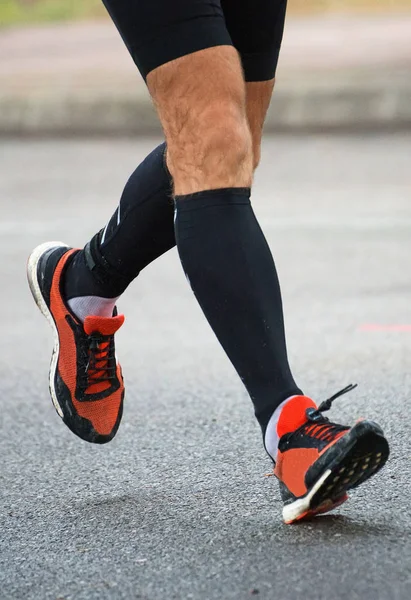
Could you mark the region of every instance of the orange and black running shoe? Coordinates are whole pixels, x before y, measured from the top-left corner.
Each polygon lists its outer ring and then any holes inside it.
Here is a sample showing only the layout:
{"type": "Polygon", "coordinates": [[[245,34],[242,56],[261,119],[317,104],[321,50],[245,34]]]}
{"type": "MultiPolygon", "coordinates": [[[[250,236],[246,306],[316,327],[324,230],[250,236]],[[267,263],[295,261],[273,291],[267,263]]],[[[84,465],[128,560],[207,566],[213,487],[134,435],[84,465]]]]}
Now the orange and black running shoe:
{"type": "Polygon", "coordinates": [[[308,397],[296,397],[287,403],[281,413],[277,428],[280,437],[274,473],[279,480],[281,493],[284,504],[283,511],[284,522],[288,524],[332,510],[348,499],[347,491],[360,485],[383,467],[389,457],[389,446],[381,428],[374,422],[365,420],[359,421],[351,428],[330,422],[322,413],[330,409],[333,400],[357,386],[351,384],[318,406],[308,397]]]}
{"type": "Polygon", "coordinates": [[[38,246],[29,257],[27,271],[30,288],[37,305],[52,327],[55,337],[49,376],[49,385],[51,397],[56,410],[67,426],[79,437],[89,442],[102,444],[110,441],[116,433],[121,420],[124,394],[124,386],[120,364],[116,362],[114,335],[124,322],[124,316],[117,316],[116,310],[111,318],[88,316],[83,323],[74,315],[66,303],[62,293],[62,282],[65,269],[78,250],[72,249],[59,242],[50,242],[38,246]]]}

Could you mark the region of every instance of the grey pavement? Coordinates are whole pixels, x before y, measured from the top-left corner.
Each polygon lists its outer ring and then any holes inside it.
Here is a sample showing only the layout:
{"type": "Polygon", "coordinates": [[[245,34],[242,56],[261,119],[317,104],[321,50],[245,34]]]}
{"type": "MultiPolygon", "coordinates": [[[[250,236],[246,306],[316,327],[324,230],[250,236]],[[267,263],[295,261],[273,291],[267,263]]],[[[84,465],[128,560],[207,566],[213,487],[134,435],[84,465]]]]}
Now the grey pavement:
{"type": "Polygon", "coordinates": [[[32,247],[48,239],[61,239],[75,245],[83,244],[111,215],[128,174],[156,141],[3,141],[0,150],[0,236],[2,287],[0,310],[2,316],[0,478],[0,600],[245,600],[249,598],[299,600],[408,600],[411,596],[410,436],[409,407],[411,388],[411,185],[409,163],[411,140],[406,135],[358,137],[293,136],[267,139],[254,193],[254,205],[275,256],[283,288],[290,358],[298,383],[319,401],[352,381],[361,384],[356,391],[334,403],[332,418],[349,423],[361,416],[379,420],[391,441],[392,457],[385,470],[359,489],[338,513],[296,526],[283,526],[276,480],[264,476],[270,469],[246,393],[204,319],[183,276],[175,250],[142,273],[118,305],[128,319],[118,336],[117,349],[125,372],[127,391],[124,419],[116,440],[104,447],[90,446],[76,438],[59,420],[48,397],[47,374],[53,334],[33,303],[25,279],[25,260],[32,247]]]}
{"type": "MultiPolygon", "coordinates": [[[[86,134],[133,135],[159,131],[158,122],[145,87],[114,26],[108,21],[93,23],[69,24],[0,30],[0,134],[51,135],[82,135],[86,134]]],[[[396,129],[411,126],[411,13],[382,15],[344,15],[298,18],[290,17],[287,22],[278,72],[278,83],[274,99],[267,118],[267,130],[282,130],[384,128],[396,129]]]]}

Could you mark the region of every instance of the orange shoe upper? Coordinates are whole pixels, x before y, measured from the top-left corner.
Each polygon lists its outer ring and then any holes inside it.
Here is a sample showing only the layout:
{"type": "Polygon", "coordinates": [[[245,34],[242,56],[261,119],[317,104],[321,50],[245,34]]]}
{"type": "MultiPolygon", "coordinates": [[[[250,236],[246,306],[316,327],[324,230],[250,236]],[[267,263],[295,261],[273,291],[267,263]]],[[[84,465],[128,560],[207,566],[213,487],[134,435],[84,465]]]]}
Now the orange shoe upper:
{"type": "MultiPolygon", "coordinates": [[[[70,250],[61,258],[54,272],[50,295],[50,309],[55,321],[59,336],[60,348],[58,364],[58,370],[61,377],[71,394],[71,400],[76,412],[82,417],[90,421],[96,432],[102,435],[110,435],[118,419],[119,412],[121,408],[124,390],[124,386],[120,364],[116,364],[116,374],[119,384],[118,388],[106,397],[98,400],[80,401],[76,398],[77,378],[77,348],[73,330],[69,323],[75,319],[68,309],[62,297],[60,288],[62,272],[68,260],[76,250],[70,250]]],[[[124,321],[124,316],[112,317],[114,318],[91,317],[87,318],[84,325],[84,331],[88,335],[95,331],[105,335],[112,335],[119,329],[124,321]]],[[[93,383],[92,378],[87,392],[91,394],[100,393],[104,394],[111,385],[107,382],[99,382],[93,383]]],[[[96,363],[97,368],[94,373],[94,378],[98,379],[98,367],[103,371],[105,367],[104,353],[106,349],[103,344],[99,349],[101,361],[96,363]]]]}
{"type": "Polygon", "coordinates": [[[281,441],[282,436],[295,432],[306,424],[303,435],[288,448],[278,451],[274,473],[286,486],[291,493],[297,497],[304,495],[307,491],[305,476],[312,464],[342,436],[347,432],[345,431],[331,434],[332,424],[328,425],[323,423],[318,424],[314,422],[310,424],[305,411],[310,408],[317,408],[316,402],[305,396],[296,396],[285,405],[282,411],[276,428],[281,441]],[[325,443],[327,439],[327,427],[330,431],[329,443],[325,443]],[[324,443],[319,443],[320,438],[324,443]]]}

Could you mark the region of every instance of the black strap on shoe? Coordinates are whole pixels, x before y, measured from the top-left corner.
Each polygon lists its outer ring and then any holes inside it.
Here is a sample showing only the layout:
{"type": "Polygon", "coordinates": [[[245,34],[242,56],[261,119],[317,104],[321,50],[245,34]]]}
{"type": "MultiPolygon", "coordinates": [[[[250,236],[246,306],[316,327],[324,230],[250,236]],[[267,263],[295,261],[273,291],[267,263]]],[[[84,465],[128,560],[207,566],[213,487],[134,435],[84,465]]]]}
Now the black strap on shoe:
{"type": "Polygon", "coordinates": [[[127,276],[121,273],[105,259],[100,248],[102,235],[104,230],[102,229],[88,242],[84,248],[84,255],[86,264],[96,279],[101,285],[105,286],[114,282],[122,287],[127,287],[129,280],[127,276]]]}

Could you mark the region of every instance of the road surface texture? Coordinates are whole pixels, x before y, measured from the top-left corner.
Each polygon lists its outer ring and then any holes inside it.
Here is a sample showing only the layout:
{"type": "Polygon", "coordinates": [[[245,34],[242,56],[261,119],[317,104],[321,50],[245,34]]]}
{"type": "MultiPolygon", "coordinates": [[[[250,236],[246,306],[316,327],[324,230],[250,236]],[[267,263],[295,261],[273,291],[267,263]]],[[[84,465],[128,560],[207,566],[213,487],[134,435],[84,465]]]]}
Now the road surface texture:
{"type": "Polygon", "coordinates": [[[48,397],[47,374],[52,342],[51,331],[31,299],[25,279],[25,259],[34,245],[55,238],[79,245],[104,224],[115,207],[126,178],[157,140],[44,142],[3,141],[0,150],[0,222],[2,343],[1,347],[0,598],[6,600],[165,600],[328,599],[407,600],[411,597],[410,430],[411,362],[411,138],[399,136],[267,138],[253,202],[274,254],[282,282],[291,362],[300,386],[320,401],[353,381],[361,384],[356,391],[335,402],[331,417],[349,423],[361,416],[379,420],[391,441],[392,457],[384,471],[358,490],[337,514],[294,526],[283,526],[276,479],[263,477],[270,469],[247,395],[199,310],[173,251],[143,272],[118,305],[128,318],[118,337],[117,348],[126,376],[127,392],[124,419],[116,440],[104,447],[89,445],[76,438],[59,420],[48,397]]]}

